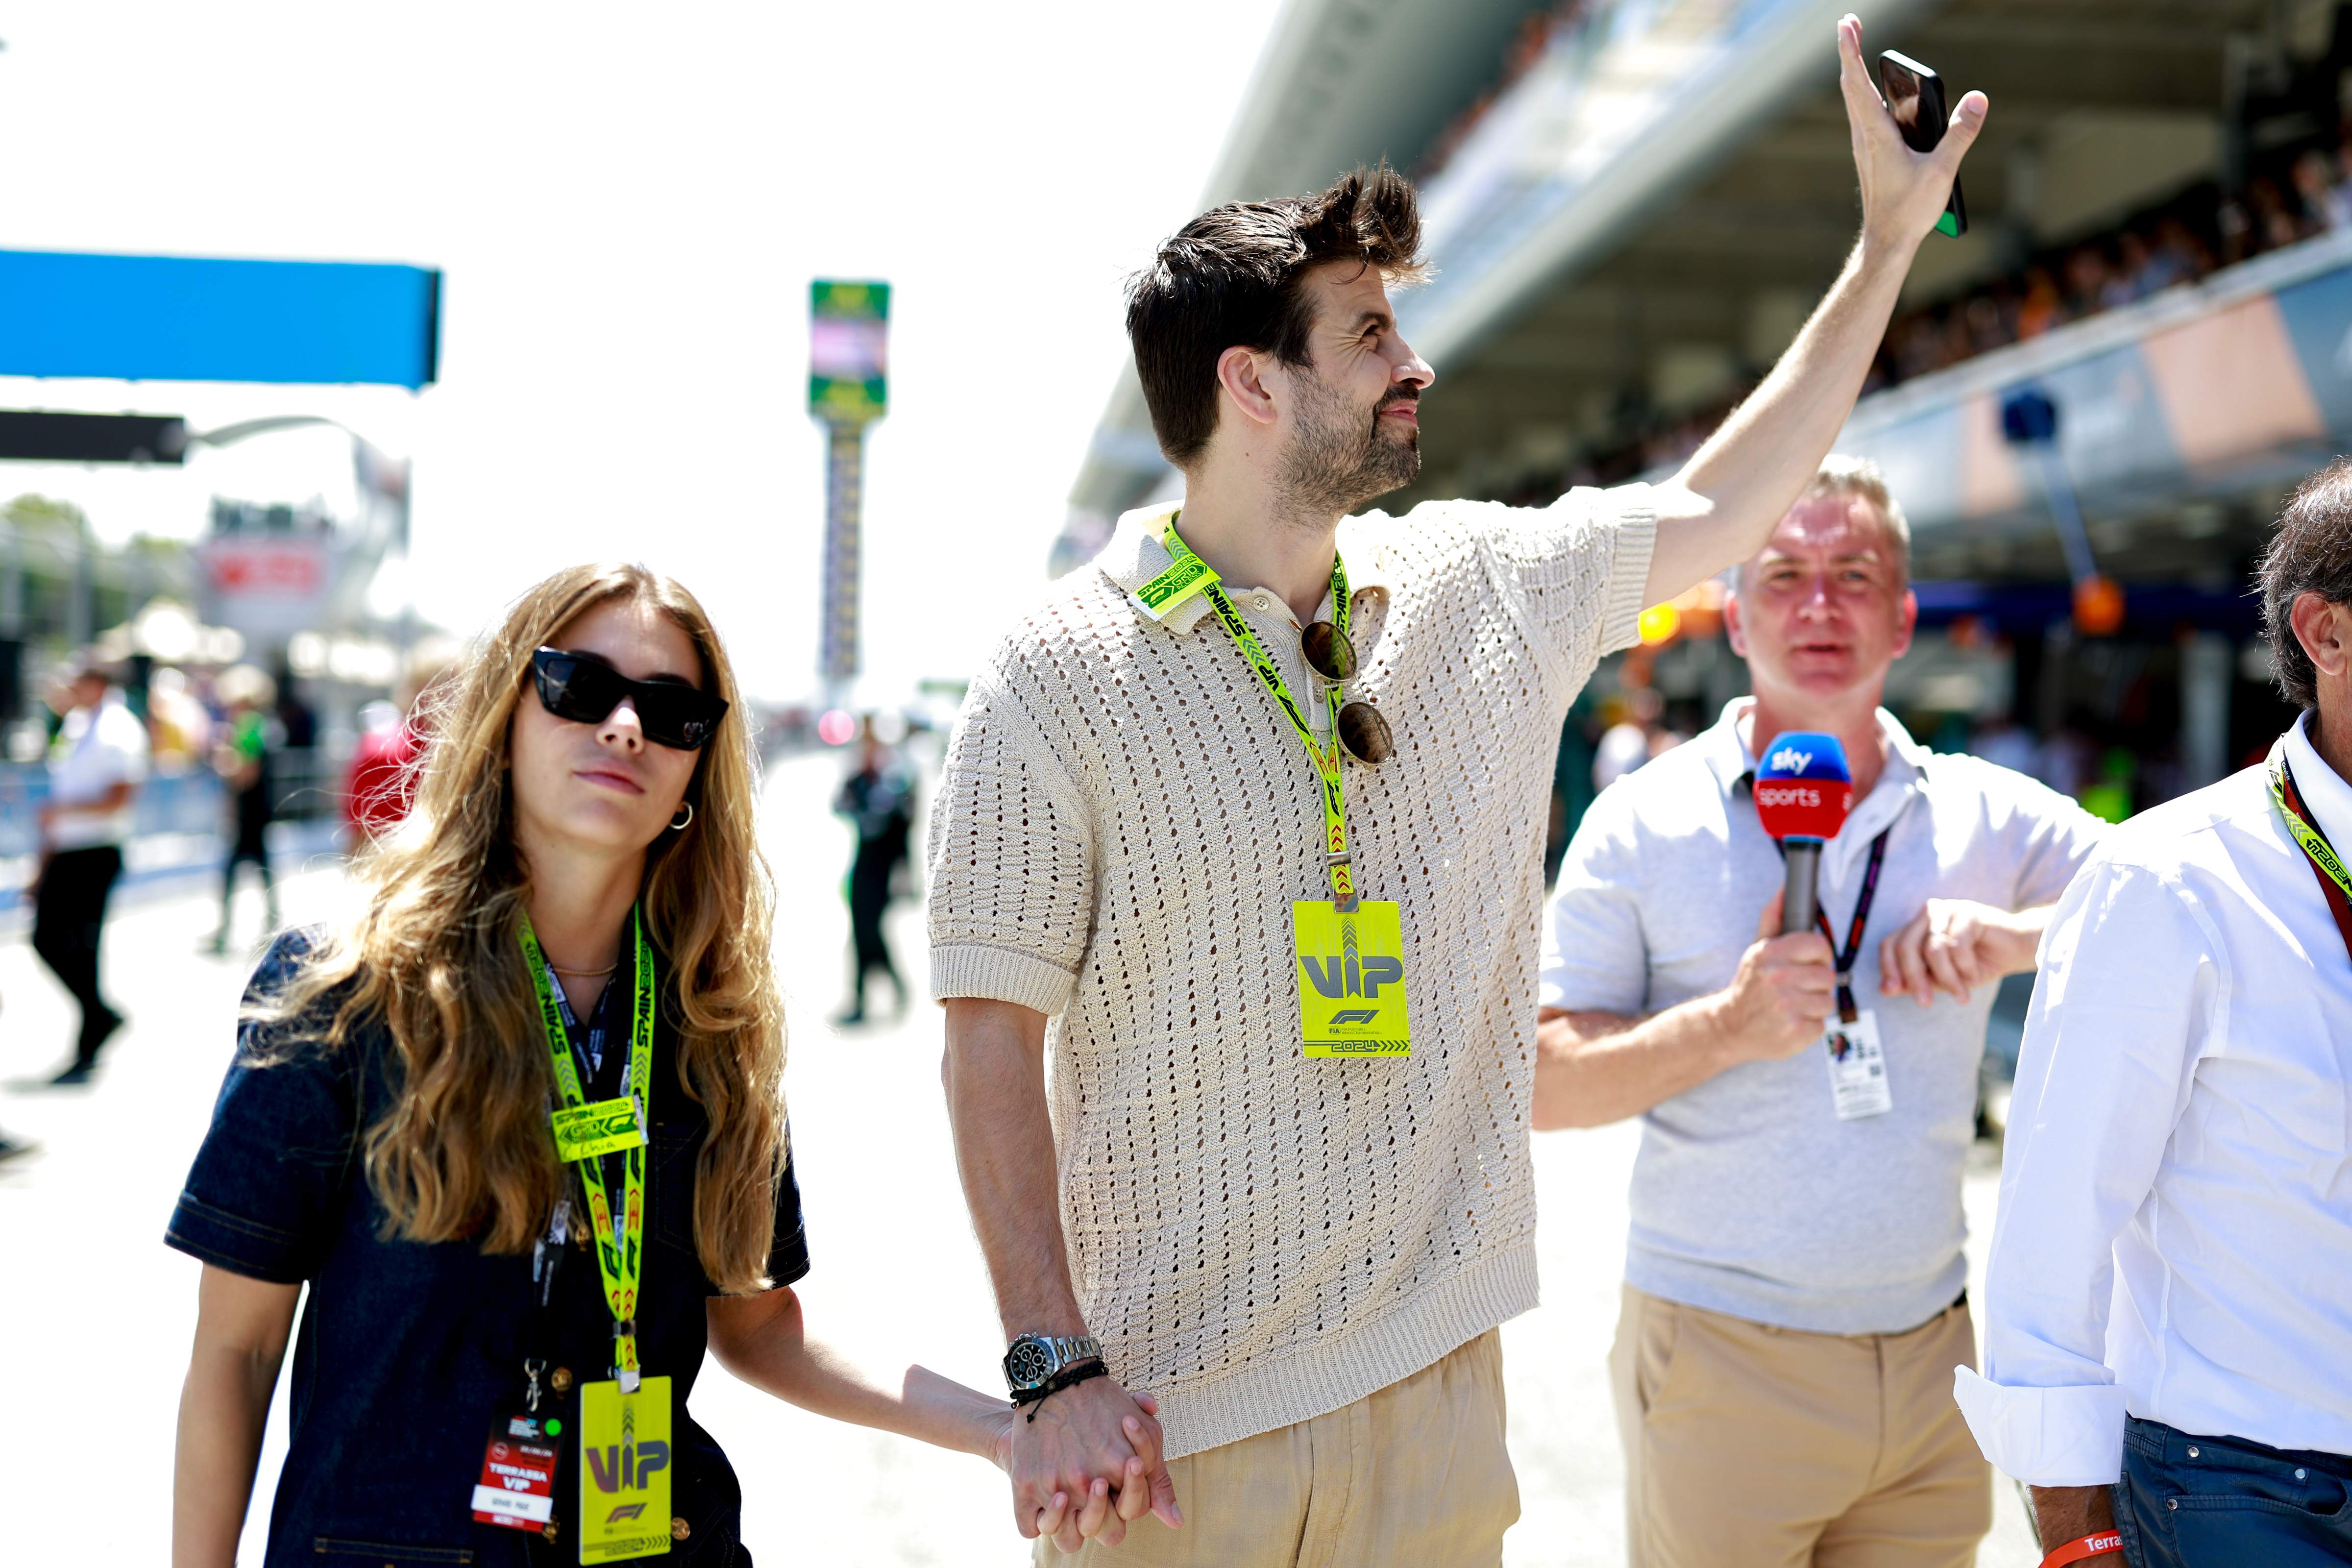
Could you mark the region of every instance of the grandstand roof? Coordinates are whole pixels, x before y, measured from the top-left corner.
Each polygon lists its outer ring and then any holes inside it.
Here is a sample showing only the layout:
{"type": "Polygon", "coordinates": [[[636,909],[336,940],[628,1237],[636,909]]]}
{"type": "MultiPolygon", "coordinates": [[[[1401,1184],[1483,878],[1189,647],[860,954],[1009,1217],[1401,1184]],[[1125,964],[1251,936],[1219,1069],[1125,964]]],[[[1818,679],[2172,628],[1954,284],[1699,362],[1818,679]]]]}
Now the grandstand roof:
{"type": "MultiPolygon", "coordinates": [[[[1525,5],[1418,6],[1406,0],[1297,0],[1277,26],[1207,200],[1309,190],[1351,163],[1381,154],[1411,168],[1444,135],[1449,157],[1422,185],[1438,282],[1400,303],[1405,331],[1441,372],[1423,429],[1427,465],[1415,494],[1514,494],[1558,479],[1633,418],[1706,412],[1772,360],[1835,271],[1853,236],[1853,176],[1830,40],[1835,17],[1851,7],[1863,15],[1869,53],[1894,47],[1993,97],[1993,115],[1964,176],[1974,232],[1923,249],[1906,300],[1949,295],[2169,195],[2257,149],[2227,137],[2229,83],[2283,100],[2254,137],[2294,135],[2290,63],[2326,50],[2330,5],[2313,0],[1604,0],[1559,5],[1548,45],[1466,132],[1448,124],[1496,74],[1496,61],[1534,7],[1525,5]],[[1428,19],[1476,12],[1461,37],[1428,19]],[[1473,32],[1491,53],[1483,73],[1469,55],[1473,32]]],[[[1129,374],[1106,416],[1072,503],[1115,511],[1165,480],[1129,374]]]]}

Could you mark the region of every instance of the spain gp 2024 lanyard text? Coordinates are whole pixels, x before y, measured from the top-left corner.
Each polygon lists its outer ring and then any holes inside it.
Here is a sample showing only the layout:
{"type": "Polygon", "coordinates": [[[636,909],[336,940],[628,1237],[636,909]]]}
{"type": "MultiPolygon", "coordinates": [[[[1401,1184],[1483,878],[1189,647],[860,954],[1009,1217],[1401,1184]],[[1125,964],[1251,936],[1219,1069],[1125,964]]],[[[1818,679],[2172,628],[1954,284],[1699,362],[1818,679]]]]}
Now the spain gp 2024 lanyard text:
{"type": "MultiPolygon", "coordinates": [[[[1365,900],[1358,897],[1347,826],[1342,747],[1335,726],[1328,739],[1319,739],[1276,666],[1222,586],[1219,577],[1181,538],[1172,515],[1162,536],[1172,565],[1137,592],[1149,611],[1160,616],[1193,594],[1202,595],[1297,736],[1315,771],[1324,822],[1324,863],[1332,898],[1293,901],[1294,976],[1298,987],[1303,1054],[1318,1058],[1409,1057],[1410,1035],[1401,912],[1394,901],[1365,900]]],[[[1330,576],[1334,626],[1344,644],[1352,615],[1345,563],[1336,552],[1330,576]]]]}
{"type": "Polygon", "coordinates": [[[655,966],[640,909],[632,911],[634,972],[630,1051],[621,1096],[591,1103],[585,1097],[549,967],[527,915],[519,936],[534,984],[549,1047],[558,1103],[550,1113],[558,1157],[578,1167],[590,1216],[601,1283],[614,1325],[613,1378],[580,1385],[579,1560],[583,1564],[665,1553],[670,1550],[670,1377],[644,1377],[638,1362],[636,1318],[645,1256],[646,1152],[656,995],[655,966]],[[618,1222],[604,1168],[607,1154],[623,1158],[618,1222]]]}
{"type": "Polygon", "coordinates": [[[641,915],[632,912],[635,967],[628,1078],[622,1096],[593,1103],[586,1100],[560,1006],[549,977],[548,965],[527,915],[519,932],[536,990],[548,1042],[559,1104],[551,1114],[559,1160],[578,1165],[592,1221],[595,1252],[605,1299],[615,1322],[614,1370],[626,1383],[634,1386],[637,1366],[635,1321],[644,1258],[646,1150],[645,1120],[649,1110],[655,979],[641,915]],[[622,1205],[617,1226],[603,1163],[603,1155],[623,1153],[622,1205]]]}

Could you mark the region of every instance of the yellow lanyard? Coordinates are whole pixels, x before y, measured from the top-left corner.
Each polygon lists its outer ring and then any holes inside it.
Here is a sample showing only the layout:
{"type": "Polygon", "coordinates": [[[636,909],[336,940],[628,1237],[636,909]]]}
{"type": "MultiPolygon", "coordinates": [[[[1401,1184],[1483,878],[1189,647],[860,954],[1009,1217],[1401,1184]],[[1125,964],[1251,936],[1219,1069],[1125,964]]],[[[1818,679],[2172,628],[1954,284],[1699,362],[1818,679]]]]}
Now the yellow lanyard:
{"type": "MultiPolygon", "coordinates": [[[[1171,517],[1163,540],[1175,563],[1165,576],[1181,575],[1186,586],[1204,595],[1261,681],[1291,722],[1317,773],[1326,828],[1326,866],[1336,908],[1342,912],[1354,912],[1359,900],[1353,885],[1347,830],[1341,754],[1335,721],[1330,743],[1319,744],[1302,710],[1287,689],[1279,669],[1234,607],[1216,576],[1181,539],[1171,517]]],[[[1350,617],[1349,595],[1343,561],[1336,554],[1330,580],[1336,628],[1344,640],[1350,617]]],[[[1142,590],[1148,601],[1152,584],[1142,590]]]]}
{"type": "Polygon", "coordinates": [[[653,962],[640,911],[632,911],[635,964],[628,1095],[602,1102],[586,1102],[560,1006],[549,981],[547,963],[526,914],[518,932],[538,994],[561,1106],[552,1113],[559,1152],[578,1164],[592,1220],[600,1279],[615,1326],[614,1370],[633,1390],[638,1373],[635,1324],[644,1255],[646,1161],[646,1120],[649,1114],[655,984],[653,962]],[[602,1165],[605,1152],[623,1153],[622,1212],[617,1226],[602,1165]]]}
{"type": "Polygon", "coordinates": [[[2269,758],[2268,775],[2272,797],[2287,828],[2313,863],[2348,899],[2352,899],[2352,878],[2326,838],[2297,808],[2301,801],[2290,804],[2291,775],[2287,773],[2282,742],[2269,758]]]}
{"type": "Polygon", "coordinates": [[[2284,737],[2273,747],[2268,762],[2268,778],[2273,802],[2290,833],[2305,854],[2348,952],[2352,956],[2352,878],[2323,832],[2308,820],[2298,787],[2285,761],[2284,737]]]}

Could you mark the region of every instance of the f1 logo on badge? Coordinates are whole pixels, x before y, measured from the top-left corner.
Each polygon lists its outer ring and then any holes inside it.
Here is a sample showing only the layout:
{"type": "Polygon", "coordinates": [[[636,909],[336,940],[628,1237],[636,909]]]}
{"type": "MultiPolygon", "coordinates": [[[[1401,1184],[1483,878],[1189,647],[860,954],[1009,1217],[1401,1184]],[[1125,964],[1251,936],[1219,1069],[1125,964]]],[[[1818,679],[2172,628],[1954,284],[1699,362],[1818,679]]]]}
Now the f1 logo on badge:
{"type": "Polygon", "coordinates": [[[642,1515],[646,1505],[643,1502],[616,1505],[607,1516],[605,1521],[608,1525],[619,1521],[635,1520],[642,1515]]]}
{"type": "Polygon", "coordinates": [[[1378,1020],[1379,1015],[1374,1009],[1345,1009],[1333,1014],[1328,1022],[1329,1026],[1335,1027],[1372,1024],[1378,1020]]]}

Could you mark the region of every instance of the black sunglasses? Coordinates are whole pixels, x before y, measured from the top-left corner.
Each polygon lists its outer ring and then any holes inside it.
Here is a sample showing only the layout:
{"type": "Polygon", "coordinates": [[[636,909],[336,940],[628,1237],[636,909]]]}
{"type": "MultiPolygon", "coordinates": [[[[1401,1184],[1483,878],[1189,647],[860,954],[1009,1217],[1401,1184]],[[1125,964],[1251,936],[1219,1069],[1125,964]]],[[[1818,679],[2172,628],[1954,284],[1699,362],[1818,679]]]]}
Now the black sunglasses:
{"type": "Polygon", "coordinates": [[[631,701],[646,738],[667,748],[698,751],[710,740],[729,706],[724,700],[677,681],[638,681],[628,679],[599,659],[543,646],[531,656],[537,689],[542,707],[551,715],[569,721],[601,724],[625,698],[631,701]]]}
{"type": "MultiPolygon", "coordinates": [[[[1368,702],[1349,701],[1339,709],[1334,725],[1340,743],[1361,763],[1378,763],[1386,760],[1395,750],[1393,732],[1384,717],[1368,702]]],[[[1332,622],[1318,620],[1301,630],[1301,654],[1311,669],[1329,682],[1339,685],[1353,678],[1358,668],[1358,655],[1351,642],[1332,622]]]]}

